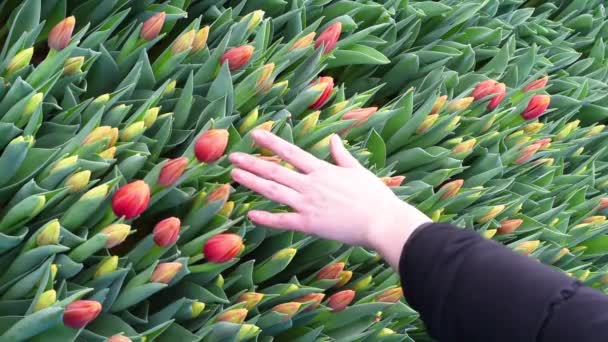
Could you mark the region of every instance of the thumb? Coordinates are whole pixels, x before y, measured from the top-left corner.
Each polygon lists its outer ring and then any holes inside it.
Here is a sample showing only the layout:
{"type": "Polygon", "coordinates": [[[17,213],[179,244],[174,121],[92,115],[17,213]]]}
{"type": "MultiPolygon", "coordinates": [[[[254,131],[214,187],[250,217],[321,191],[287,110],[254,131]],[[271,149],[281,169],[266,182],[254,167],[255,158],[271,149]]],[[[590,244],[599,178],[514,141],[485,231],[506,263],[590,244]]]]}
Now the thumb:
{"type": "Polygon", "coordinates": [[[347,151],[342,142],[339,135],[335,134],[331,137],[330,144],[330,149],[332,157],[338,166],[349,168],[362,167],[360,163],[347,151]]]}

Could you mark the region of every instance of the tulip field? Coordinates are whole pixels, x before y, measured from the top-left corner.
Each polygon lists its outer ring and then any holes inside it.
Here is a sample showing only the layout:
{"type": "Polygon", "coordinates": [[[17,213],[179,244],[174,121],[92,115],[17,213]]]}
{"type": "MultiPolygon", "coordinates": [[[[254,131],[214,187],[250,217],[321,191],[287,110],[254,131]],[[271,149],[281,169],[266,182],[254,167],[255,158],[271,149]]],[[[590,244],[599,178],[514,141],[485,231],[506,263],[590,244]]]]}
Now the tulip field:
{"type": "Polygon", "coordinates": [[[329,160],[329,138],[338,133],[352,154],[400,197],[436,220],[473,230],[602,291],[608,291],[608,136],[604,124],[608,119],[608,2],[600,0],[444,0],[436,1],[390,0],[12,0],[0,2],[0,234],[0,341],[144,341],[432,341],[416,311],[409,307],[397,274],[373,250],[255,225],[245,218],[251,208],[276,212],[290,210],[233,183],[228,155],[238,151],[262,156],[265,160],[293,167],[252,142],[252,129],[269,130],[320,158],[329,160]]]}

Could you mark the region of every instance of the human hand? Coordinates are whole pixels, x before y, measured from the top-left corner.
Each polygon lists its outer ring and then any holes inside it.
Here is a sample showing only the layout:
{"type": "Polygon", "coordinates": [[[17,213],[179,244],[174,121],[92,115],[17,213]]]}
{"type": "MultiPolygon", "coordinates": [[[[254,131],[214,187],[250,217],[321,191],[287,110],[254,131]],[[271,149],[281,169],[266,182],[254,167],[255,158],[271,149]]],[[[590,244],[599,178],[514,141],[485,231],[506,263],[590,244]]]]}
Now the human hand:
{"type": "Polygon", "coordinates": [[[272,151],[299,170],[295,171],[266,160],[242,153],[230,154],[230,160],[236,167],[232,173],[233,179],[242,185],[274,201],[291,207],[294,211],[289,213],[274,213],[253,210],[247,215],[254,223],[273,228],[294,230],[354,245],[360,245],[377,249],[393,267],[397,267],[402,248],[414,229],[424,223],[430,222],[429,218],[416,209],[397,198],[390,189],[371,172],[365,169],[345,148],[337,135],[333,136],[330,143],[330,150],[336,165],[328,163],[264,130],[257,130],[251,133],[256,144],[272,151]]]}

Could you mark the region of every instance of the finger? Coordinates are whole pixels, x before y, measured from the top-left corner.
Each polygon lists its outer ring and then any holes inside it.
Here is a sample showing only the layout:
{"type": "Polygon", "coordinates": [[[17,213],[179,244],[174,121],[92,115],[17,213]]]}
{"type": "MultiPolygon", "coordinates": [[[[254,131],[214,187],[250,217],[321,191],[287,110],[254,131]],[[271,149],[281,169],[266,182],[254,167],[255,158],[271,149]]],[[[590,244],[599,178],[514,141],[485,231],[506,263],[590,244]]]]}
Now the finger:
{"type": "Polygon", "coordinates": [[[261,225],[272,228],[281,229],[294,230],[307,233],[306,228],[305,221],[302,215],[297,213],[272,213],[264,211],[250,211],[248,214],[249,219],[255,223],[261,225]]]}
{"type": "Polygon", "coordinates": [[[311,154],[290,143],[267,131],[261,130],[256,130],[251,134],[256,144],[272,151],[282,158],[304,173],[309,173],[323,166],[324,162],[311,154]]]}
{"type": "Polygon", "coordinates": [[[276,202],[287,205],[295,209],[300,201],[300,195],[296,191],[278,183],[257,176],[247,171],[240,169],[234,169],[232,172],[232,178],[237,182],[255,192],[256,192],[269,199],[276,202]]]}
{"type": "Polygon", "coordinates": [[[305,176],[297,172],[291,170],[278,164],[260,159],[253,156],[242,153],[234,153],[229,156],[231,162],[236,166],[241,169],[248,171],[266,179],[271,180],[297,190],[301,189],[303,184],[305,184],[305,176]]]}
{"type": "Polygon", "coordinates": [[[332,157],[338,166],[347,168],[351,168],[362,167],[360,163],[347,151],[338,135],[334,134],[331,138],[330,143],[330,149],[332,157]]]}

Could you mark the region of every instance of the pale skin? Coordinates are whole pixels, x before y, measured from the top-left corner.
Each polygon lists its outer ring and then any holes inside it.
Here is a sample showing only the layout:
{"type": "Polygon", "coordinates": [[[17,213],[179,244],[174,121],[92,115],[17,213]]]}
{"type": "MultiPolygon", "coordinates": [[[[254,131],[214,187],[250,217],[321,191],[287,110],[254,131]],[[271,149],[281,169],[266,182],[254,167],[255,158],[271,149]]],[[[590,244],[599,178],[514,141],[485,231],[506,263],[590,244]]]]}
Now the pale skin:
{"type": "Polygon", "coordinates": [[[233,180],[271,200],[290,207],[293,211],[286,213],[275,213],[253,210],[248,213],[248,218],[257,224],[272,228],[298,231],[328,239],[336,240],[353,245],[359,245],[375,249],[396,271],[404,244],[416,228],[423,224],[431,222],[429,218],[415,208],[396,197],[390,189],[371,172],[366,169],[345,149],[339,136],[335,135],[331,138],[330,149],[335,165],[319,159],[309,153],[269,132],[262,130],[257,130],[251,133],[256,144],[274,152],[278,156],[295,167],[297,172],[282,166],[244,153],[232,153],[229,160],[236,166],[232,173],[233,180]]]}

